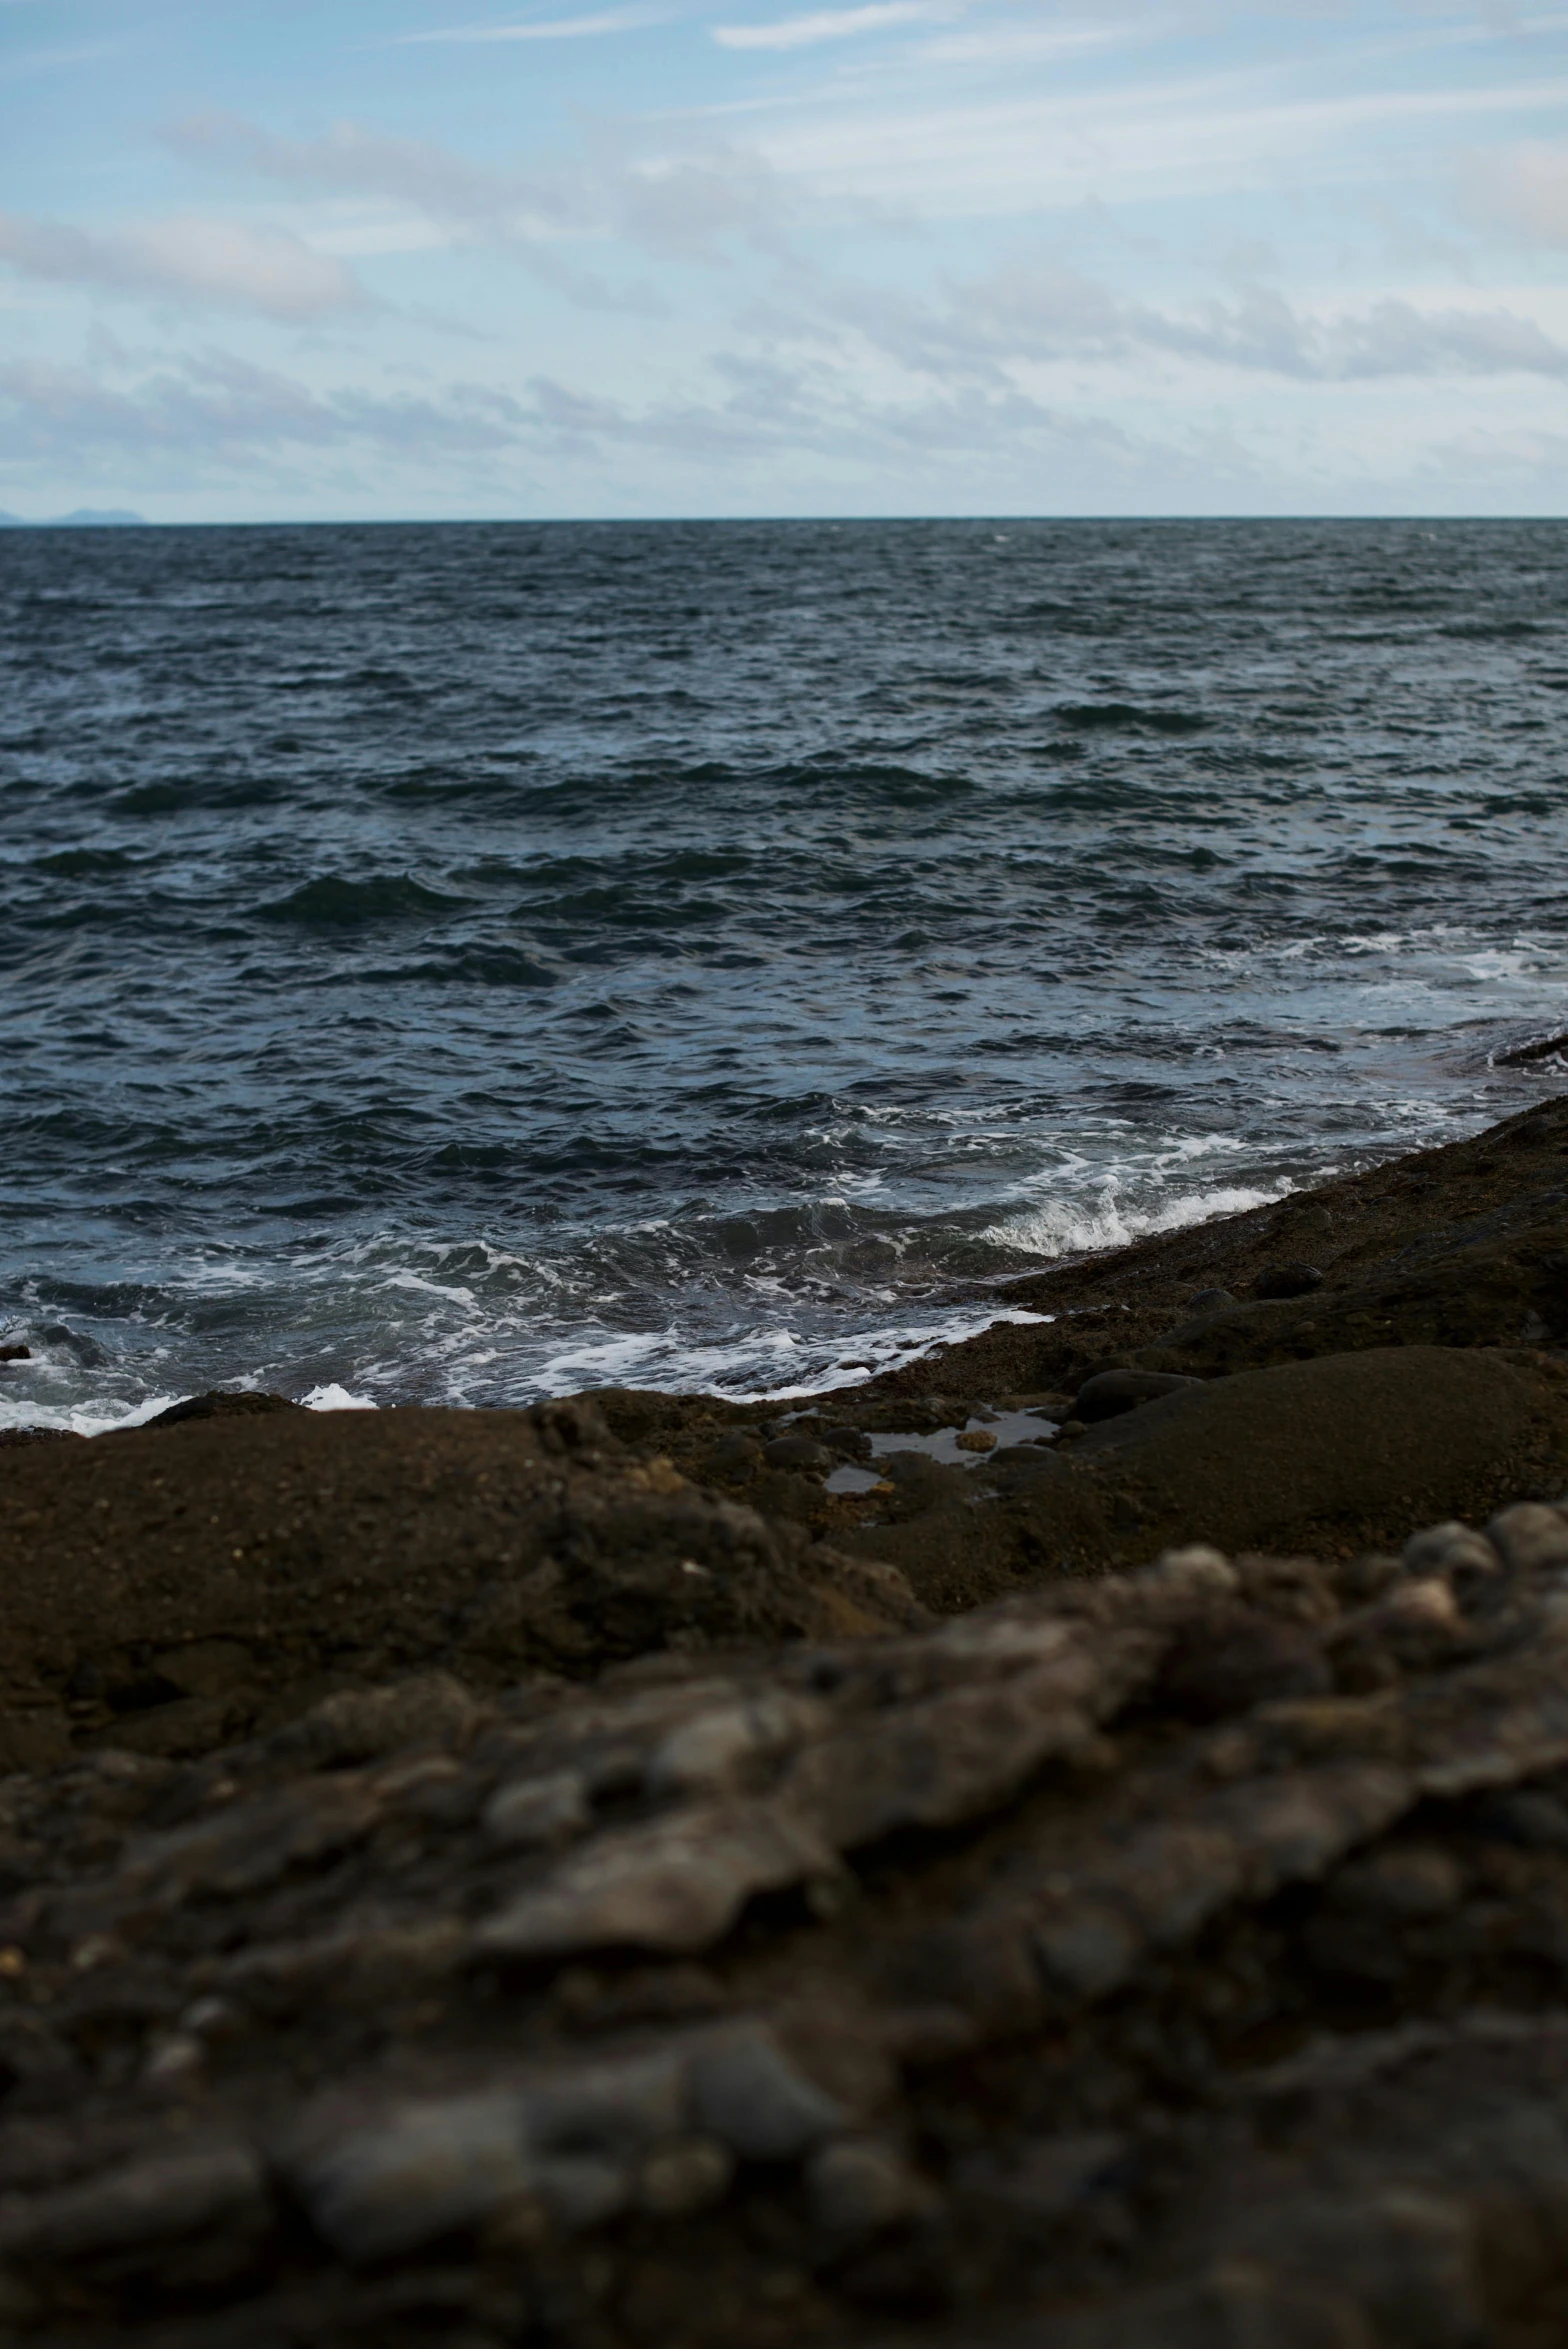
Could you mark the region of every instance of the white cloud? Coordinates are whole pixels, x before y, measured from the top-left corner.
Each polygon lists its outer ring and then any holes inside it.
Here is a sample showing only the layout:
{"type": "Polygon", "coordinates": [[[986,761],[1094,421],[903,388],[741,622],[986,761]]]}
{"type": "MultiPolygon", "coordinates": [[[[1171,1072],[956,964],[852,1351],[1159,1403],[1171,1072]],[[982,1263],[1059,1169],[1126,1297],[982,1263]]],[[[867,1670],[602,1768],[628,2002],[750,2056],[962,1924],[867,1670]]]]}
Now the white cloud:
{"type": "Polygon", "coordinates": [[[363,305],[367,298],[343,263],[283,231],[253,228],[237,222],[190,216],[153,221],[116,236],[98,236],[67,223],[0,213],[0,258],[26,277],[84,285],[112,293],[253,309],[281,320],[299,321],[363,305]]]}
{"type": "Polygon", "coordinates": [[[1130,20],[1083,25],[1007,22],[983,24],[931,38],[921,43],[918,54],[921,65],[942,68],[1002,68],[1013,72],[1026,65],[1049,64],[1098,49],[1124,47],[1148,38],[1148,26],[1130,20]]]}
{"type": "Polygon", "coordinates": [[[640,28],[660,20],[643,11],[623,10],[573,18],[484,26],[454,27],[396,36],[392,45],[511,43],[597,37],[640,28]]]}
{"type": "Polygon", "coordinates": [[[1363,91],[1331,98],[1281,99],[1269,74],[1239,71],[1084,91],[1047,88],[953,103],[888,103],[807,113],[758,131],[758,146],[779,173],[808,182],[820,196],[899,204],[928,216],[1016,215],[1080,204],[1087,195],[1106,202],[1156,201],[1279,186],[1283,173],[1310,167],[1318,180],[1398,177],[1409,168],[1397,145],[1401,134],[1469,117],[1550,109],[1568,102],[1568,79],[1363,91]]]}
{"type": "Polygon", "coordinates": [[[841,10],[818,11],[757,26],[713,26],[712,39],[722,46],[733,50],[788,51],[951,15],[955,11],[940,0],[872,0],[872,4],[841,10]]]}
{"type": "Polygon", "coordinates": [[[1232,302],[1212,300],[1171,308],[1118,299],[1102,287],[1065,269],[1005,272],[962,289],[944,326],[955,348],[982,351],[1000,358],[1119,358],[1147,352],[1302,381],[1350,381],[1399,376],[1467,376],[1521,373],[1568,380],[1568,348],[1550,337],[1535,320],[1503,308],[1424,307],[1386,296],[1360,310],[1313,311],[1294,306],[1279,294],[1254,287],[1232,302]]]}
{"type": "MultiPolygon", "coordinates": [[[[647,284],[615,291],[573,271],[558,248],[571,242],[620,235],[641,249],[689,259],[714,252],[726,236],[775,245],[789,198],[760,157],[710,142],[694,154],[632,159],[611,149],[543,174],[470,164],[434,143],[391,137],[342,121],[318,139],[287,140],[237,116],[213,114],[186,119],[164,131],[164,143],[180,156],[302,187],[393,201],[469,242],[494,242],[519,253],[563,291],[595,307],[652,309],[663,306],[647,284]]],[[[314,241],[324,249],[338,249],[336,222],[314,241]]]]}
{"type": "Polygon", "coordinates": [[[539,196],[537,186],[519,175],[469,163],[434,142],[387,135],[346,120],[335,123],[324,135],[308,139],[283,138],[238,115],[215,111],[184,118],[163,130],[162,143],[183,159],[290,183],[398,199],[437,219],[481,220],[503,217],[539,196]]]}

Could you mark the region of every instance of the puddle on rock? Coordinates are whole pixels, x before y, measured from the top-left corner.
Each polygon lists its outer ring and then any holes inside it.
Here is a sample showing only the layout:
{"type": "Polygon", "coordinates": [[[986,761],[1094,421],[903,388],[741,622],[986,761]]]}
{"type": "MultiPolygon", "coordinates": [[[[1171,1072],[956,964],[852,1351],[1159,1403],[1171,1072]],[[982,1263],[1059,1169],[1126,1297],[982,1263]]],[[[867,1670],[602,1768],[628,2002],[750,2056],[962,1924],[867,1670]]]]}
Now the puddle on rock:
{"type": "MultiPolygon", "coordinates": [[[[919,1452],[943,1465],[975,1468],[998,1451],[1054,1436],[1058,1422],[1033,1411],[1001,1411],[969,1417],[962,1430],[955,1424],[928,1434],[901,1431],[872,1433],[869,1438],[874,1459],[898,1453],[919,1452]],[[984,1431],[996,1439],[993,1445],[979,1451],[960,1445],[959,1435],[984,1431]]],[[[834,1469],[825,1480],[825,1489],[832,1494],[863,1494],[877,1489],[884,1479],[869,1467],[847,1464],[834,1469]]]]}
{"type": "Polygon", "coordinates": [[[864,1494],[886,1489],[886,1481],[876,1472],[851,1464],[844,1464],[834,1469],[824,1481],[825,1490],[831,1494],[844,1495],[864,1494]]]}

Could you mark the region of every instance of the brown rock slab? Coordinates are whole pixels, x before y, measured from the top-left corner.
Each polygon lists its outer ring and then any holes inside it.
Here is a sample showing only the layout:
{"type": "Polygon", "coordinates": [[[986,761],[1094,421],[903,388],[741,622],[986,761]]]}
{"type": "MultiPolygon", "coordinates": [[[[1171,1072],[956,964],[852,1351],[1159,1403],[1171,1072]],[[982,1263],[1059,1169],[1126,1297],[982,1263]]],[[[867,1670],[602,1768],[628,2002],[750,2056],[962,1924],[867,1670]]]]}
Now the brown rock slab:
{"type": "Polygon", "coordinates": [[[1568,1391],[1533,1368],[1487,1353],[1411,1345],[1239,1373],[1164,1398],[1087,1433],[1076,1447],[1073,1467],[1135,1497],[1140,1545],[1184,1538],[1213,1540],[1222,1546],[1282,1550],[1351,1544],[1370,1549],[1418,1519],[1486,1516],[1507,1493],[1541,1482],[1556,1492],[1568,1484],[1568,1391]]]}
{"type": "Polygon", "coordinates": [[[588,1403],[516,1412],[419,1411],[322,1415],[226,1395],[226,1409],[64,1447],[38,1446],[5,1455],[0,1571],[7,1594],[0,1647],[10,1749],[23,1765],[80,1737],[111,1735],[149,1750],[197,1751],[329,1688],[452,1664],[480,1683],[528,1668],[580,1672],[664,1646],[884,1631],[921,1617],[895,1567],[837,1557],[792,1524],[777,1524],[623,1448],[588,1403]],[[170,1740],[147,1740],[167,1716],[170,1740]]]}

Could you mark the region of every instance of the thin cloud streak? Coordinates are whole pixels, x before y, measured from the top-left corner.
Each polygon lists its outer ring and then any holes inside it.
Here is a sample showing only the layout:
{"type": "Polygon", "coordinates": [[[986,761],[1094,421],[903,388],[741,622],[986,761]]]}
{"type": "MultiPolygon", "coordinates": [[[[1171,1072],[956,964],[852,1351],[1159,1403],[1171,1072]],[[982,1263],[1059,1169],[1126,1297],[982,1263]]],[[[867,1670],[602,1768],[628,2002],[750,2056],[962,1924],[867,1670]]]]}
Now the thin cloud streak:
{"type": "Polygon", "coordinates": [[[645,29],[663,20],[647,12],[622,10],[575,18],[502,25],[458,27],[395,36],[390,45],[396,47],[439,44],[469,45],[546,41],[599,37],[627,31],[645,29]]]}
{"type": "Polygon", "coordinates": [[[956,11],[941,0],[872,0],[872,4],[844,10],[819,11],[759,26],[718,26],[711,28],[711,38],[723,48],[745,51],[790,51],[917,23],[951,17],[956,11]]]}
{"type": "Polygon", "coordinates": [[[1396,175],[1402,166],[1385,148],[1368,150],[1365,134],[1404,126],[1552,110],[1568,101],[1568,79],[1488,87],[1389,91],[1319,99],[1283,100],[1265,97],[1256,75],[1202,77],[1108,93],[1088,107],[1081,92],[823,115],[759,129],[757,147],[780,174],[812,182],[824,193],[904,205],[927,217],[1014,214],[1081,203],[1087,194],[1107,203],[1219,194],[1273,184],[1287,164],[1359,179],[1396,175]]]}

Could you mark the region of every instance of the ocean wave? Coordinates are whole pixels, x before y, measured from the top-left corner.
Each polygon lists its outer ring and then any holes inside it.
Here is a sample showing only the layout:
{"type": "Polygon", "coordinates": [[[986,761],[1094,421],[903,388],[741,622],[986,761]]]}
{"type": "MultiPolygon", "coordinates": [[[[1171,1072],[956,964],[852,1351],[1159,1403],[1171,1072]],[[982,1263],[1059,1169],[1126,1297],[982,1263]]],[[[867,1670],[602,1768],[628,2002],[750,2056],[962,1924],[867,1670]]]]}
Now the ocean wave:
{"type": "Polygon", "coordinates": [[[1179,1229],[1267,1204],[1286,1196],[1295,1187],[1288,1181],[1273,1186],[1221,1185],[1157,1203],[1136,1205],[1119,1199],[1109,1188],[1091,1205],[1052,1200],[1003,1218],[985,1236],[999,1247],[1014,1248],[1051,1261],[1123,1245],[1149,1234],[1179,1229]]]}
{"type": "Polygon", "coordinates": [[[263,919],[311,926],[347,928],[410,920],[447,918],[465,911],[468,900],[432,888],[407,873],[379,875],[356,881],[339,875],[323,875],[301,884],[284,896],[256,909],[263,919]]]}
{"type": "Polygon", "coordinates": [[[1080,729],[1134,729],[1176,736],[1194,734],[1205,729],[1211,723],[1203,714],[1157,705],[1141,705],[1118,701],[1056,704],[1053,713],[1063,725],[1080,729]]]}

